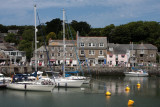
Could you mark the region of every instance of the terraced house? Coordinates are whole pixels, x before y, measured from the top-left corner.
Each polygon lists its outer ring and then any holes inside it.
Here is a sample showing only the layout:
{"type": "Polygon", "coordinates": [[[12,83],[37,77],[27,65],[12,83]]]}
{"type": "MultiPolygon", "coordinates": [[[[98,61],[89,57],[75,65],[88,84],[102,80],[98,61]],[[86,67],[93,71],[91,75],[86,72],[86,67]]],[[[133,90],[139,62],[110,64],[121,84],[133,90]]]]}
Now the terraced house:
{"type": "Polygon", "coordinates": [[[77,39],[79,45],[78,46],[78,50],[79,50],[78,54],[81,62],[83,64],[87,64],[88,62],[89,66],[91,66],[106,65],[107,55],[107,37],[78,37],[78,41],[77,39]]]}

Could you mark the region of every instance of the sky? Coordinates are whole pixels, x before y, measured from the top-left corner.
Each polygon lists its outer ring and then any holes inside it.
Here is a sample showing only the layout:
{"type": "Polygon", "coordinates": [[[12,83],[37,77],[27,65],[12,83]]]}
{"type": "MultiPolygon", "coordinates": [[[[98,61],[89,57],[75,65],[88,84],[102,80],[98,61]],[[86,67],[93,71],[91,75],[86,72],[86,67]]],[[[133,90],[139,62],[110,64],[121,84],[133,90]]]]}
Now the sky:
{"type": "Polygon", "coordinates": [[[65,9],[66,13],[67,21],[70,22],[73,20],[80,21],[85,21],[89,24],[94,28],[102,28],[108,25],[112,24],[117,25],[126,24],[133,21],[155,21],[160,22],[160,0],[0,0],[0,24],[7,25],[34,25],[34,4],[38,5],[37,6],[37,11],[39,15],[41,23],[45,23],[50,21],[53,19],[58,18],[62,19],[63,15],[62,12],[63,8],[65,9]]]}

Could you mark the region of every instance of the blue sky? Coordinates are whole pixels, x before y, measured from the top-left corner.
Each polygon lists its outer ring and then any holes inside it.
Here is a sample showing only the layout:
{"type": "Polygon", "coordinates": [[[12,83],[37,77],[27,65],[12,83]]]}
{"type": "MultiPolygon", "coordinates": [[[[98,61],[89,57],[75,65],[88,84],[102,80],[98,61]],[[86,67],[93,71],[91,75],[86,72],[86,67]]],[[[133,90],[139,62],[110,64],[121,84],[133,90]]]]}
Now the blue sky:
{"type": "Polygon", "coordinates": [[[132,21],[140,21],[138,20],[147,21],[155,21],[160,22],[160,0],[0,0],[0,24],[7,25],[34,25],[34,13],[33,8],[34,4],[37,4],[37,10],[39,14],[42,23],[44,23],[53,19],[58,18],[62,19],[62,9],[64,8],[66,11],[66,15],[69,22],[73,20],[81,21],[85,21],[91,25],[93,27],[104,27],[111,24],[119,25],[121,24],[125,24],[132,21]]]}

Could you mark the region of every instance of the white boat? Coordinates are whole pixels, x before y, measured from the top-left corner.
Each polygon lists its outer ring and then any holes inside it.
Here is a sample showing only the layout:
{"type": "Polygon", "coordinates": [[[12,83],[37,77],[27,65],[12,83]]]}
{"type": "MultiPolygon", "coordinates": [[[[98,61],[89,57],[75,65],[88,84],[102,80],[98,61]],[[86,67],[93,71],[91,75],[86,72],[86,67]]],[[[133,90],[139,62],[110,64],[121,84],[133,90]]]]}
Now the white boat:
{"type": "Polygon", "coordinates": [[[89,77],[81,76],[68,76],[70,77],[65,77],[71,80],[83,80],[83,84],[89,84],[90,80],[90,78],[89,77]]]}
{"type": "MultiPolygon", "coordinates": [[[[35,81],[30,81],[14,82],[12,81],[11,83],[7,84],[7,88],[12,89],[20,90],[35,91],[52,91],[54,89],[55,85],[55,83],[51,80],[46,80],[40,79],[35,81]]],[[[35,69],[37,75],[37,72],[37,35],[36,20],[36,13],[37,15],[36,10],[36,5],[34,6],[35,22],[35,69]]],[[[36,78],[37,76],[36,74],[36,78]]]]}
{"type": "Polygon", "coordinates": [[[9,77],[4,77],[4,75],[0,73],[0,88],[4,88],[7,86],[7,82],[8,84],[11,80],[11,78],[9,77]]]}
{"type": "Polygon", "coordinates": [[[56,77],[54,78],[56,83],[58,87],[81,87],[82,83],[83,85],[84,80],[73,80],[66,77],[65,76],[65,62],[64,64],[65,60],[65,50],[66,46],[65,41],[65,12],[63,8],[63,57],[64,55],[63,64],[63,77],[56,77]]]}
{"type": "Polygon", "coordinates": [[[5,82],[11,81],[11,78],[9,77],[4,77],[4,76],[1,72],[0,75],[0,81],[4,81],[5,79],[5,82]]]}
{"type": "Polygon", "coordinates": [[[140,77],[144,77],[149,76],[149,74],[141,69],[138,70],[129,72],[124,72],[125,76],[129,76],[140,77]]]}
{"type": "Polygon", "coordinates": [[[11,83],[7,84],[7,88],[12,89],[18,90],[29,91],[52,91],[54,89],[55,85],[55,84],[52,83],[54,82],[46,81],[33,81],[35,82],[28,81],[25,81],[21,82],[11,83]]]}

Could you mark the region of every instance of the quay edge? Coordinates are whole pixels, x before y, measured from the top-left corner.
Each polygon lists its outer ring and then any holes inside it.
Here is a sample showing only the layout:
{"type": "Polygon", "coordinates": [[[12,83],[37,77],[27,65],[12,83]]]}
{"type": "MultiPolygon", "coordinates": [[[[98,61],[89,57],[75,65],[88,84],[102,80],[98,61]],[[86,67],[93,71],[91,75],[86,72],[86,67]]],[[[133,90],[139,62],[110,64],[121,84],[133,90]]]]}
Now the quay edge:
{"type": "MultiPolygon", "coordinates": [[[[81,68],[85,75],[87,75],[91,74],[93,76],[124,76],[124,72],[126,71],[130,71],[131,68],[129,67],[104,67],[98,66],[100,67],[81,67],[81,68]]],[[[18,73],[32,73],[34,70],[35,69],[31,66],[0,66],[0,72],[7,76],[9,76],[15,73],[17,74],[18,73]]],[[[149,73],[150,76],[160,76],[160,67],[140,67],[145,70],[149,73]]],[[[40,71],[44,71],[48,70],[49,72],[50,68],[51,67],[44,66],[42,67],[38,67],[39,72],[40,71]]],[[[63,67],[60,66],[55,66],[57,67],[53,67],[53,71],[60,72],[61,72],[61,68],[63,67]]],[[[76,70],[76,67],[66,67],[66,69],[72,70],[76,70]]]]}

